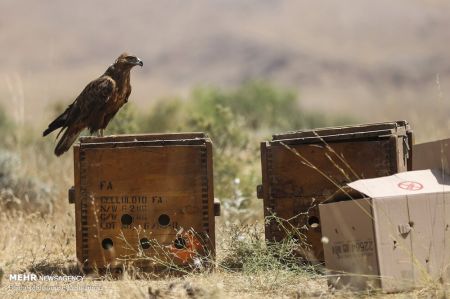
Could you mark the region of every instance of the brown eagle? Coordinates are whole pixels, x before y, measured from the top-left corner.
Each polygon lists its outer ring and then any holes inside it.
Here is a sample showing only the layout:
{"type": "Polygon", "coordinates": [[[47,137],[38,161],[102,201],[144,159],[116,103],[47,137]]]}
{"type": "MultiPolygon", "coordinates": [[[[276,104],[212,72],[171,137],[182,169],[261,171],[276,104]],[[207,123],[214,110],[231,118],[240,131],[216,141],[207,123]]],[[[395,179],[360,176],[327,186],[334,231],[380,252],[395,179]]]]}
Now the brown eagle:
{"type": "Polygon", "coordinates": [[[43,133],[43,137],[57,129],[61,128],[57,138],[63,132],[62,136],[57,144],[54,152],[56,156],[59,156],[68,150],[75,141],[82,130],[88,128],[91,134],[98,131],[103,137],[103,131],[107,126],[110,121],[122,106],[126,103],[131,92],[130,77],[130,72],[133,67],[138,65],[143,66],[143,62],[138,57],[123,53],[117,59],[106,71],[103,75],[89,83],[75,100],[63,113],[50,123],[47,129],[43,133]]]}

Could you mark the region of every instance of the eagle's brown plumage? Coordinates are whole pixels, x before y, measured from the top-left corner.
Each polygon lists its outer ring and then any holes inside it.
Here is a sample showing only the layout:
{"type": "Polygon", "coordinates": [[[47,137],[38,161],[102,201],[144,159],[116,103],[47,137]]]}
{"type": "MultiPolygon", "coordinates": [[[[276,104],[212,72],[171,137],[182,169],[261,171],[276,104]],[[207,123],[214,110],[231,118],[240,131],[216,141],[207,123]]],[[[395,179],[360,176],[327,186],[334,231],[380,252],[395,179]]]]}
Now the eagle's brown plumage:
{"type": "Polygon", "coordinates": [[[123,53],[117,59],[106,71],[103,75],[89,83],[75,100],[63,113],[50,123],[47,129],[43,133],[43,137],[57,129],[62,128],[58,135],[63,133],[55,149],[55,155],[59,156],[69,149],[83,129],[88,128],[91,133],[104,130],[110,121],[122,106],[126,103],[131,92],[130,77],[130,70],[137,65],[143,66],[143,62],[139,58],[123,53]]]}

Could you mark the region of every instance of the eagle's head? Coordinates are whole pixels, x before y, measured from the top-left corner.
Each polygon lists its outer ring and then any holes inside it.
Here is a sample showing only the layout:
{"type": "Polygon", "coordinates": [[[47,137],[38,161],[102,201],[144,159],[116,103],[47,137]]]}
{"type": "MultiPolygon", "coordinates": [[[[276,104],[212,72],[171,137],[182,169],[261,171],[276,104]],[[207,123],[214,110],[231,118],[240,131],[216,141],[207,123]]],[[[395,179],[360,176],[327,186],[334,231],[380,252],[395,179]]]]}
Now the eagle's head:
{"type": "Polygon", "coordinates": [[[142,67],[144,65],[143,64],[142,60],[135,56],[131,55],[130,55],[127,53],[123,53],[117,58],[114,64],[122,68],[131,68],[138,65],[142,67]]]}

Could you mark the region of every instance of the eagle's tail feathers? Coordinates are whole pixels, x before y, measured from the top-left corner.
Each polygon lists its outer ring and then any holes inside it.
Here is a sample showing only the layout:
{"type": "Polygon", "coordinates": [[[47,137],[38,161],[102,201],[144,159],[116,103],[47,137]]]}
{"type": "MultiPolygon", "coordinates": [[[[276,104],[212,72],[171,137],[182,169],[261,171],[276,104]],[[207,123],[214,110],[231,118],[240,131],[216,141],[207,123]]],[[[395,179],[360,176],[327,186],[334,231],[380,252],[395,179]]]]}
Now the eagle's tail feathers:
{"type": "Polygon", "coordinates": [[[56,156],[61,156],[64,152],[68,151],[77,138],[81,131],[80,129],[76,128],[68,128],[63,134],[55,148],[54,152],[56,156]]]}
{"type": "Polygon", "coordinates": [[[66,123],[69,112],[71,107],[69,106],[65,111],[52,122],[50,123],[48,127],[43,133],[43,135],[44,137],[52,132],[57,129],[63,127],[66,123]]]}
{"type": "Polygon", "coordinates": [[[56,141],[58,139],[60,135],[66,128],[65,127],[61,127],[61,129],[58,133],[55,139],[56,141]]]}
{"type": "Polygon", "coordinates": [[[57,119],[49,125],[47,129],[43,132],[43,136],[45,137],[46,136],[55,130],[63,126],[64,124],[64,122],[60,121],[57,119]]]}

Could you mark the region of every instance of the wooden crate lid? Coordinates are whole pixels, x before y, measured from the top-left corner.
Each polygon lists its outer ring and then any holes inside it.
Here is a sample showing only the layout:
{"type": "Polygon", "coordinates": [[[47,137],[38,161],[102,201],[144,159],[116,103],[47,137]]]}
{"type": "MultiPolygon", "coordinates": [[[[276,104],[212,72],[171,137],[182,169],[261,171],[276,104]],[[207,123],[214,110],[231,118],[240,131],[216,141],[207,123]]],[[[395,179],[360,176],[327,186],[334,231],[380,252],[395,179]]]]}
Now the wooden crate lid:
{"type": "Polygon", "coordinates": [[[194,132],[190,133],[165,133],[143,134],[117,135],[105,136],[103,137],[89,136],[79,137],[80,147],[88,147],[129,146],[174,145],[202,145],[210,141],[209,137],[205,133],[199,132],[194,132]]]}
{"type": "Polygon", "coordinates": [[[273,142],[278,142],[282,141],[287,143],[294,142],[299,142],[304,143],[320,141],[322,139],[326,141],[334,141],[354,139],[363,139],[388,137],[393,135],[404,136],[411,131],[410,127],[407,121],[404,120],[398,121],[379,123],[356,125],[352,126],[332,127],[301,131],[296,131],[272,135],[273,142]]]}

